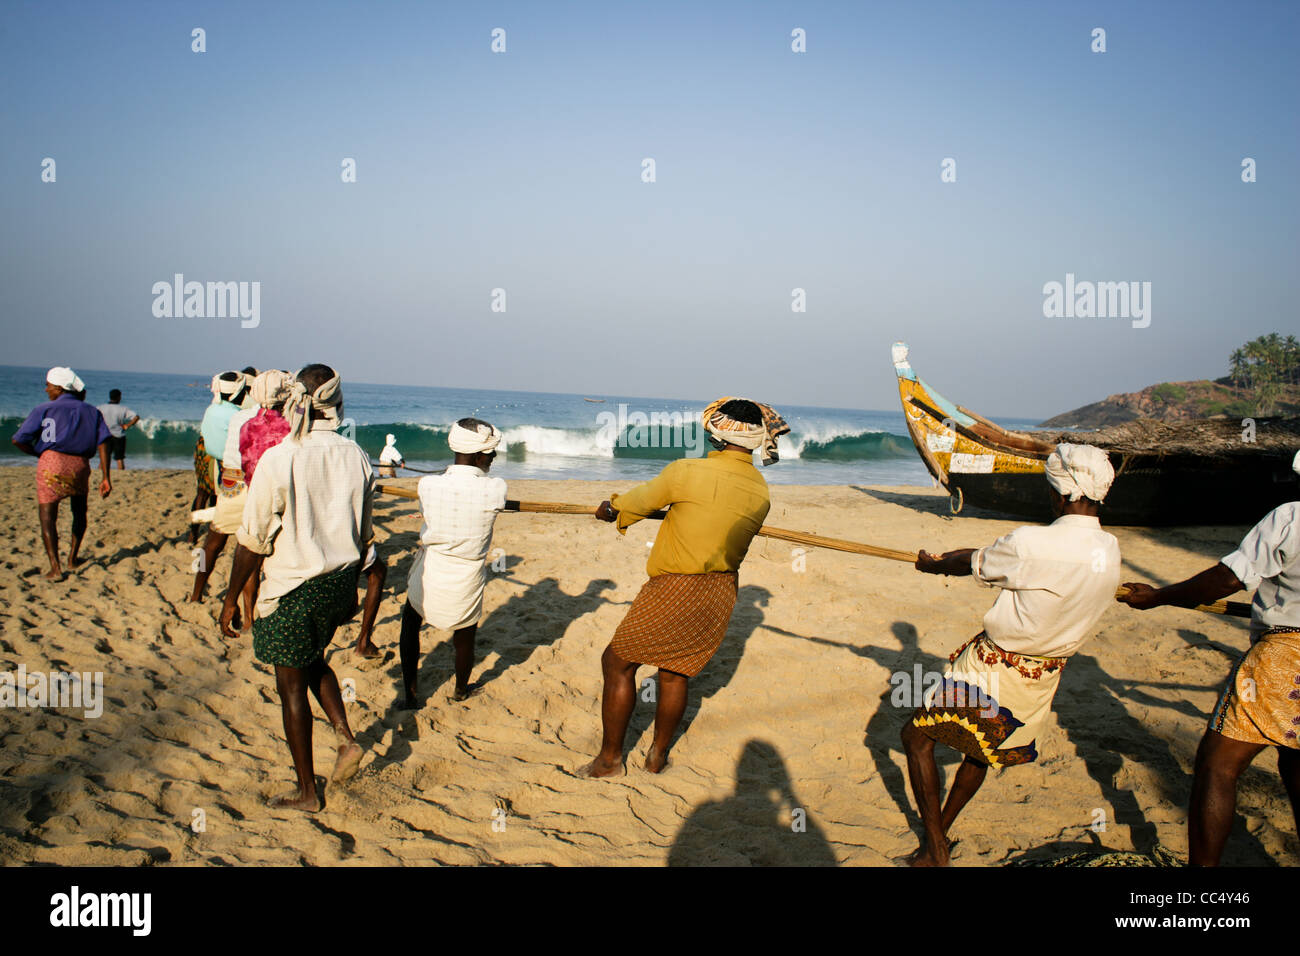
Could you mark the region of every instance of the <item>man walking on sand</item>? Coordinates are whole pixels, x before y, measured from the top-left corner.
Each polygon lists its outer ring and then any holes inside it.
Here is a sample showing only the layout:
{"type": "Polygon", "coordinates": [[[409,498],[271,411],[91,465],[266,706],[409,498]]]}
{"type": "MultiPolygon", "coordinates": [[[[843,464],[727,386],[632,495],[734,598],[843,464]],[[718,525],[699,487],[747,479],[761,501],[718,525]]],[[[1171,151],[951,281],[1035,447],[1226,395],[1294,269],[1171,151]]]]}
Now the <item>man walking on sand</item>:
{"type": "Polygon", "coordinates": [[[705,458],[684,458],[670,463],[656,478],[600,504],[596,517],[616,523],[620,533],[658,509],[672,505],[657,535],[646,568],[651,579],[643,586],[603,655],[602,744],[596,759],[578,771],[581,776],[602,777],[622,773],[624,739],[635,702],[635,673],[640,665],[658,668],[658,690],[654,737],[644,765],[655,774],[665,770],[671,741],[685,711],[688,679],[697,675],[715,653],[725,635],[738,593],[737,572],[770,507],[767,483],[752,463],[753,450],[762,447],[764,465],[778,460],[776,441],[790,429],[772,408],[743,399],[722,398],[704,409],[703,424],[715,449],[705,458]]]}
{"type": "Polygon", "coordinates": [[[109,403],[99,406],[99,410],[103,416],[110,432],[110,450],[119,470],[125,470],[126,431],[139,422],[139,416],[129,408],[121,404],[121,391],[113,388],[109,394],[109,403]]]}
{"type": "Polygon", "coordinates": [[[88,526],[87,505],[90,472],[89,457],[98,450],[102,475],[99,491],[102,498],[109,496],[112,487],[109,472],[109,429],[99,411],[76,397],[85,388],[80,379],[69,367],[54,367],[47,374],[45,389],[49,401],[38,405],[27,417],[12,438],[13,445],[26,454],[37,457],[36,482],[39,521],[50,568],[46,578],[60,581],[65,575],[59,561],[57,524],[59,501],[69,497],[72,514],[71,541],[68,556],[68,568],[75,569],[80,563],[78,556],[80,545],[88,526]]]}
{"type": "Polygon", "coordinates": [[[307,692],[315,696],[335,731],[338,752],[331,780],[344,782],[358,771],[363,753],[349,728],[337,678],[323,657],[337,627],[355,613],[361,560],[371,544],[374,480],[368,458],[357,444],[335,432],[341,420],[342,398],[340,378],[329,366],[313,364],[301,370],[286,406],[291,426],[288,437],[262,454],[246,501],[231,578],[220,620],[224,635],[237,638],[239,596],[246,582],[261,569],[264,573],[252,626],[254,652],[258,660],[274,667],[285,731],[298,779],[298,789],[270,800],[271,807],[317,812],[324,806],[316,786],[312,748],[312,716],[307,692]]]}

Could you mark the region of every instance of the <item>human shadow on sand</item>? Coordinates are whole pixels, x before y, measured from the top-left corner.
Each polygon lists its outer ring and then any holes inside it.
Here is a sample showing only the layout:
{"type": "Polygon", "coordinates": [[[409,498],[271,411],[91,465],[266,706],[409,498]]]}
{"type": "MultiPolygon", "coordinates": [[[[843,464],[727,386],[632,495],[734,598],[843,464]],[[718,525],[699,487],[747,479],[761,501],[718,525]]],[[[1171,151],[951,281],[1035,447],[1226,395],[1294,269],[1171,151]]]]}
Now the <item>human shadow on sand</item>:
{"type": "MultiPolygon", "coordinates": [[[[1151,732],[1122,703],[1123,699],[1148,707],[1168,709],[1204,722],[1208,716],[1186,701],[1167,701],[1138,690],[1142,683],[1112,677],[1092,655],[1074,654],[1066,668],[1053,707],[1060,725],[1114,813],[1113,823],[1130,826],[1132,849],[1142,854],[1152,854],[1158,842],[1156,825],[1148,820],[1135,791],[1117,783],[1125,759],[1157,772],[1163,800],[1185,810],[1190,803],[1191,775],[1183,770],[1167,742],[1151,732]]],[[[1244,818],[1238,813],[1224,860],[1239,865],[1276,865],[1257,838],[1246,830],[1244,818]]],[[[1094,807],[1078,806],[1073,812],[1081,828],[1091,824],[1094,807]]],[[[1154,684],[1165,688],[1202,690],[1215,689],[1198,685],[1154,684]]],[[[1242,777],[1243,786],[1251,776],[1264,773],[1252,767],[1242,777]]],[[[1198,740],[1204,728],[1198,725],[1195,732],[1198,740]]]]}
{"type": "MultiPolygon", "coordinates": [[[[476,662],[480,662],[495,649],[498,657],[487,671],[472,674],[472,684],[484,687],[513,667],[525,664],[535,651],[560,639],[573,622],[610,600],[600,595],[616,586],[611,579],[593,579],[580,594],[570,595],[561,590],[556,578],[547,578],[530,585],[481,620],[476,637],[476,662]]],[[[380,739],[388,727],[396,727],[394,742],[388,753],[374,762],[375,769],[401,762],[411,753],[410,743],[418,740],[419,726],[415,712],[399,710],[397,704],[400,676],[400,662],[395,662],[386,670],[392,680],[392,701],[384,712],[376,714],[371,724],[357,735],[373,740],[380,739]]],[[[417,680],[421,700],[427,703],[431,695],[454,678],[454,652],[450,632],[425,626],[421,628],[422,653],[417,680]]],[[[406,599],[404,590],[398,597],[403,605],[406,599]]]]}
{"type": "Polygon", "coordinates": [[[810,817],[797,796],[782,757],[771,743],[753,738],[747,742],[737,763],[734,792],[718,801],[708,801],[696,807],[678,831],[668,855],[668,866],[835,866],[837,862],[830,845],[817,823],[810,817]]]}

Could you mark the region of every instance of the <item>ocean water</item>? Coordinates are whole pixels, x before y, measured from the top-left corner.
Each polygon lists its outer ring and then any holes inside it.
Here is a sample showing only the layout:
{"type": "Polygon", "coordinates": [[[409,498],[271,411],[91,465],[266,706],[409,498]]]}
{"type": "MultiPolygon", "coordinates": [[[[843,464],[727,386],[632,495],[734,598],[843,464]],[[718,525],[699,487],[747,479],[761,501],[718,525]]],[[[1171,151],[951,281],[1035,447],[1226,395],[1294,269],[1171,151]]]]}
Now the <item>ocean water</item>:
{"type": "MultiPolygon", "coordinates": [[[[698,421],[706,401],[369,384],[344,381],[344,415],[354,423],[354,438],[376,460],[389,432],[410,466],[439,469],[452,459],[446,440],[450,423],[469,414],[489,421],[503,431],[503,445],[492,473],[507,478],[645,480],[674,458],[705,453],[710,449],[698,421]]],[[[780,439],[781,462],[761,470],[770,483],[817,484],[931,485],[931,480],[906,433],[902,409],[876,411],[779,405],[793,431],[780,439]]],[[[199,376],[78,370],[88,389],[87,402],[105,404],[112,387],[123,391],[123,402],[142,418],[128,433],[127,462],[129,468],[191,468],[199,421],[211,399],[209,380],[199,376]]],[[[8,438],[35,405],[44,401],[44,368],[0,366],[0,429],[8,438]]],[[[0,443],[0,465],[31,465],[34,461],[7,442],[0,443]]],[[[1034,422],[1003,420],[1008,427],[1032,427],[1034,422]]]]}

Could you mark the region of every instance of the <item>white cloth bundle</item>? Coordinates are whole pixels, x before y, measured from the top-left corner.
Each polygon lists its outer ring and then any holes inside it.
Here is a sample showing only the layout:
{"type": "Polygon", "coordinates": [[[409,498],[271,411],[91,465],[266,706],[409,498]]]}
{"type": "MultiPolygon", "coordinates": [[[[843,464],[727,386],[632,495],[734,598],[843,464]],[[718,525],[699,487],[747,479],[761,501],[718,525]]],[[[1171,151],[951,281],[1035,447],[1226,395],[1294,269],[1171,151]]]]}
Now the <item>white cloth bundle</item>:
{"type": "Polygon", "coordinates": [[[1097,502],[1103,501],[1115,478],[1115,473],[1105,452],[1093,446],[1062,443],[1054,450],[1045,463],[1045,471],[1047,479],[1053,488],[1072,502],[1085,497],[1097,502]]]}
{"type": "Polygon", "coordinates": [[[251,398],[255,405],[265,408],[280,408],[292,393],[294,382],[292,374],[284,370],[271,369],[261,373],[253,379],[250,389],[251,398]]]}
{"type": "Polygon", "coordinates": [[[448,436],[448,444],[453,452],[463,454],[471,454],[494,451],[500,442],[501,432],[489,423],[481,423],[473,429],[463,427],[457,423],[452,426],[448,436]]]}
{"type": "Polygon", "coordinates": [[[73,369],[66,367],[51,367],[47,373],[46,382],[68,391],[81,391],[80,381],[73,369]]]}
{"type": "Polygon", "coordinates": [[[302,442],[314,427],[334,431],[339,425],[339,410],[342,404],[341,377],[336,373],[334,377],[321,384],[313,393],[308,393],[306,385],[299,380],[294,382],[286,406],[287,417],[290,421],[290,432],[288,437],[295,442],[302,442]],[[312,423],[312,411],[322,412],[325,418],[312,423]]]}

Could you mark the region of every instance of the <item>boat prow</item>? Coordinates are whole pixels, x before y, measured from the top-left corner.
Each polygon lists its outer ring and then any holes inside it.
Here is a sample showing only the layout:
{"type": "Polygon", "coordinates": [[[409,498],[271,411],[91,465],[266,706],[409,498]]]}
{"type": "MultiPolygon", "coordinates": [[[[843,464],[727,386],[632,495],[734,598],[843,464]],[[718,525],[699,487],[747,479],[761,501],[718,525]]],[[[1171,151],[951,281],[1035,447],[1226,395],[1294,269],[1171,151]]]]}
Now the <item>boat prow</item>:
{"type": "MultiPolygon", "coordinates": [[[[1103,432],[1080,432],[1076,440],[1106,449],[1117,476],[1101,512],[1102,522],[1115,525],[1188,525],[1256,523],[1271,508],[1300,497],[1300,484],[1289,466],[1294,449],[1286,444],[1287,436],[1300,431],[1293,419],[1274,428],[1281,439],[1267,445],[1236,442],[1228,454],[1221,448],[1199,454],[1195,448],[1156,443],[1146,447],[1109,439],[1103,432]]],[[[907,344],[897,341],[891,351],[908,433],[928,471],[951,495],[954,514],[967,504],[1041,521],[1052,520],[1044,464],[1058,440],[1073,440],[1075,435],[1055,434],[1049,438],[1008,430],[962,406],[950,402],[916,375],[909,361],[907,344]]]]}

